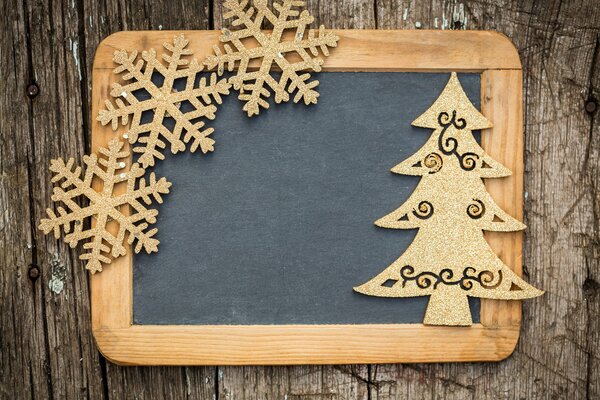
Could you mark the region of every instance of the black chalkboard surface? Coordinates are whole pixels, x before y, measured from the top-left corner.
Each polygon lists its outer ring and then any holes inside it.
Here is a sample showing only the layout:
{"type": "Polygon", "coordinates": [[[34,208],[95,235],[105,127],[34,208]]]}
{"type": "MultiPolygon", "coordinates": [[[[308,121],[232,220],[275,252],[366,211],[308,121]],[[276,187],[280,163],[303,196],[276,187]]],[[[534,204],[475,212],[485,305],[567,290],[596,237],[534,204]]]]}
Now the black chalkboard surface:
{"type": "MultiPolygon", "coordinates": [[[[413,239],[415,232],[377,228],[372,222],[403,204],[414,189],[420,178],[395,175],[388,170],[421,147],[431,134],[430,130],[413,127],[409,124],[432,104],[448,80],[446,73],[414,73],[324,72],[319,75],[321,96],[317,105],[275,104],[256,117],[248,118],[235,96],[227,96],[212,125],[215,129],[216,151],[208,155],[185,153],[169,156],[154,169],[174,184],[166,202],[161,205],[157,225],[161,251],[152,255],[140,254],[133,256],[133,324],[182,324],[209,325],[422,323],[428,297],[395,299],[370,297],[354,292],[351,288],[371,279],[401,255],[413,239]]],[[[480,74],[459,74],[461,84],[473,103],[480,107],[480,74]]],[[[474,322],[479,322],[479,300],[470,299],[474,322]]]]}

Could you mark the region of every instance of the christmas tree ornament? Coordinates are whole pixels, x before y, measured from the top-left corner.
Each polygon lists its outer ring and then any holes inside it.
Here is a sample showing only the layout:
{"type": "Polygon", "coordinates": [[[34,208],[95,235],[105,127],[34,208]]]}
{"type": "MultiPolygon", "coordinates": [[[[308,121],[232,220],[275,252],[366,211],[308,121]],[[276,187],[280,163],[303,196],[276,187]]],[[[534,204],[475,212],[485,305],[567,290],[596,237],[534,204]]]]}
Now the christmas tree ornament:
{"type": "Polygon", "coordinates": [[[168,53],[161,55],[166,65],[157,58],[156,50],[143,51],[139,60],[137,50],[130,53],[124,50],[115,51],[113,60],[118,66],[113,72],[122,76],[126,84],[114,83],[110,93],[115,99],[116,108],[110,100],[105,101],[106,109],[100,111],[96,119],[104,125],[111,124],[113,130],[118,129],[119,121],[126,126],[131,118],[131,125],[123,137],[134,145],[133,151],[140,154],[138,161],[144,168],[154,165],[156,159],[164,159],[163,151],[168,143],[173,154],[186,150],[186,144],[190,144],[190,151],[194,152],[199,148],[206,153],[214,150],[214,140],[209,137],[215,129],[205,127],[205,119],[211,120],[215,118],[216,107],[213,103],[221,104],[222,100],[221,96],[229,93],[230,84],[224,79],[219,79],[215,73],[211,73],[209,79],[202,77],[196,86],[196,79],[204,67],[194,59],[189,60],[184,57],[192,55],[191,50],[187,49],[188,41],[183,35],[178,35],[172,42],[162,44],[168,53]],[[142,114],[147,111],[153,112],[150,122],[145,123],[141,122],[142,114]],[[185,80],[185,86],[181,91],[174,88],[178,80],[185,80]],[[169,119],[174,119],[174,127],[170,130],[164,122],[169,119]],[[160,76],[162,83],[157,83],[156,75],[160,76]]]}
{"type": "Polygon", "coordinates": [[[56,239],[60,238],[61,227],[65,234],[64,240],[73,248],[81,241],[89,240],[83,246],[84,252],[79,258],[87,261],[86,268],[94,273],[102,270],[102,264],[110,263],[111,257],[115,258],[126,254],[125,240],[130,246],[136,240],[134,251],[138,253],[143,249],[149,253],[158,251],[159,241],[153,237],[157,232],[156,228],[148,230],[149,225],[155,223],[158,211],[147,207],[154,200],[162,204],[162,195],[169,193],[170,184],[164,177],[158,180],[152,172],[147,183],[143,177],[144,169],[135,163],[128,169],[125,163],[131,153],[123,150],[123,142],[113,138],[107,148],[100,148],[97,155],[84,156],[83,160],[86,166],[83,176],[81,167],[74,167],[74,159],[70,159],[65,163],[61,158],[52,160],[50,170],[54,175],[52,182],[59,185],[54,187],[52,201],[63,204],[57,208],[58,216],[51,208],[47,209],[48,218],[42,219],[39,228],[46,234],[53,232],[56,239]],[[76,201],[79,196],[83,196],[90,204],[82,206],[76,201]],[[86,227],[89,217],[93,218],[94,222],[91,227],[86,227]],[[101,189],[97,192],[91,185],[100,183],[101,189]]]}
{"type": "Polygon", "coordinates": [[[228,11],[224,14],[224,18],[233,18],[233,27],[243,26],[238,30],[223,29],[220,41],[224,43],[224,52],[216,45],[213,54],[206,59],[205,64],[211,69],[216,67],[219,75],[223,73],[226,65],[229,71],[235,71],[229,80],[239,92],[239,99],[245,102],[243,109],[249,116],[258,115],[261,107],[267,109],[269,105],[266,99],[274,92],[276,103],[288,102],[292,93],[296,103],[303,100],[306,105],[317,102],[318,93],[315,89],[320,83],[316,80],[309,81],[310,73],[300,73],[305,70],[320,71],[324,61],[319,56],[319,49],[324,56],[329,56],[329,47],[336,47],[339,37],[322,26],[316,31],[306,29],[314,20],[307,10],[297,10],[304,5],[304,1],[292,0],[274,1],[271,9],[266,0],[256,0],[250,5],[248,0],[226,0],[224,6],[228,11]],[[261,30],[263,23],[268,23],[273,27],[271,32],[261,30]],[[281,71],[277,76],[270,70],[275,67],[281,71]],[[256,71],[251,64],[254,61],[258,63],[256,71]],[[286,35],[287,30],[292,34],[286,35]]]}
{"type": "Polygon", "coordinates": [[[484,238],[483,231],[519,231],[526,227],[499,208],[486,190],[482,178],[497,178],[509,175],[510,171],[487,155],[474,138],[471,131],[490,128],[492,124],[471,103],[462,88],[456,74],[452,73],[450,79],[442,93],[429,109],[413,122],[414,126],[433,129],[431,137],[417,153],[392,169],[393,173],[423,177],[408,200],[399,208],[375,222],[378,227],[397,229],[418,229],[417,235],[404,254],[377,276],[353,290],[367,295],[385,297],[405,297],[430,296],[423,323],[431,325],[469,326],[473,323],[467,297],[512,300],[531,298],[543,293],[520,278],[497,257],[484,238]]]}

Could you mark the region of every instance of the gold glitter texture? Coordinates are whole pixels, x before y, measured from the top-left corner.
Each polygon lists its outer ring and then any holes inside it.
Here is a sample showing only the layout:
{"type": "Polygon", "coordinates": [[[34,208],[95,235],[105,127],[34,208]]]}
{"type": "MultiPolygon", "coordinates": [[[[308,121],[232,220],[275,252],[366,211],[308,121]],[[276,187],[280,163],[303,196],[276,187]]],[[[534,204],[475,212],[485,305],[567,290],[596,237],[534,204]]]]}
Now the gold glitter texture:
{"type": "Polygon", "coordinates": [[[424,323],[434,325],[470,326],[472,322],[467,296],[492,299],[516,300],[538,296],[544,293],[521,279],[495,255],[484,238],[483,231],[517,231],[526,228],[523,224],[501,210],[486,191],[482,178],[494,178],[510,175],[509,170],[489,157],[473,138],[472,130],[489,128],[493,125],[473,106],[464,92],[455,73],[453,74],[439,97],[429,109],[414,121],[412,125],[434,129],[430,139],[417,153],[393,168],[393,173],[422,176],[421,180],[409,199],[400,207],[375,222],[378,227],[397,229],[419,229],[415,238],[404,254],[377,276],[354,290],[367,295],[386,297],[403,297],[430,296],[424,323]]]}
{"type": "Polygon", "coordinates": [[[218,80],[216,73],[211,73],[209,82],[205,77],[201,78],[198,87],[194,87],[197,74],[204,69],[195,59],[189,60],[183,57],[193,54],[187,47],[188,41],[183,35],[175,36],[173,43],[162,44],[169,54],[162,54],[165,65],[158,59],[155,50],[144,51],[139,60],[137,50],[130,53],[123,50],[115,51],[113,60],[118,66],[113,73],[121,74],[126,83],[122,85],[116,82],[112,86],[111,94],[115,99],[116,107],[107,99],[105,103],[106,109],[100,111],[97,120],[104,125],[111,123],[113,130],[117,129],[120,121],[124,126],[131,120],[130,129],[122,136],[134,145],[133,151],[141,154],[138,161],[144,168],[154,165],[156,159],[164,159],[163,150],[169,142],[171,152],[175,153],[186,150],[186,144],[190,143],[190,151],[194,152],[199,147],[204,154],[214,150],[214,140],[209,137],[213,132],[214,128],[205,128],[205,119],[215,119],[216,106],[212,103],[222,104],[221,96],[229,93],[230,84],[224,79],[218,80]],[[143,111],[153,111],[152,120],[148,123],[141,123],[143,111]],[[178,92],[174,87],[176,80],[185,79],[185,87],[178,92]],[[152,79],[154,74],[159,74],[165,80],[159,87],[152,79]],[[164,123],[166,118],[174,118],[174,127],[171,131],[164,123]],[[136,96],[136,91],[146,91],[149,98],[140,100],[136,96]],[[182,103],[191,104],[192,111],[182,111],[182,103]]]}
{"type": "Polygon", "coordinates": [[[39,227],[46,235],[53,231],[56,239],[60,238],[61,227],[65,234],[64,240],[73,248],[81,241],[87,241],[83,246],[84,252],[79,259],[87,260],[86,268],[93,273],[102,270],[102,264],[110,263],[111,259],[126,254],[125,239],[130,246],[136,240],[135,252],[139,253],[142,248],[148,253],[158,251],[159,241],[153,237],[158,232],[156,228],[148,230],[149,224],[154,224],[159,211],[145,207],[152,203],[152,199],[162,204],[162,194],[167,194],[171,185],[164,177],[158,180],[152,172],[147,183],[143,177],[145,171],[136,162],[127,171],[126,162],[130,153],[122,150],[123,143],[113,138],[107,148],[100,148],[98,154],[86,155],[83,160],[86,166],[83,178],[81,178],[82,167],[75,167],[72,157],[66,164],[61,158],[52,160],[50,169],[54,174],[52,182],[59,185],[54,187],[52,201],[64,205],[57,208],[58,216],[51,208],[47,209],[48,218],[42,219],[39,227]],[[74,200],[83,195],[90,203],[86,206],[81,206],[74,200]],[[84,222],[90,217],[95,218],[95,226],[84,229],[84,222]],[[102,189],[98,192],[91,187],[98,179],[102,184],[102,189]],[[118,194],[116,188],[126,186],[124,193],[118,194]],[[116,224],[119,229],[109,229],[116,224]],[[116,235],[110,232],[116,230],[116,235]]]}
{"type": "Polygon", "coordinates": [[[229,80],[239,92],[239,99],[245,102],[243,109],[250,116],[259,114],[261,107],[267,109],[269,105],[266,99],[272,94],[268,88],[275,94],[275,103],[288,102],[291,96],[295,91],[294,102],[304,101],[306,105],[317,102],[318,93],[315,89],[319,84],[318,80],[309,81],[310,73],[298,73],[305,70],[320,71],[324,61],[319,56],[319,49],[324,56],[329,56],[328,47],[336,47],[339,37],[331,32],[326,32],[324,27],[320,26],[318,31],[307,30],[307,26],[315,20],[306,9],[301,11],[296,9],[305,6],[303,1],[292,0],[274,1],[272,10],[268,5],[266,0],[255,0],[251,6],[247,0],[227,0],[223,5],[228,11],[224,14],[224,18],[233,18],[232,26],[236,27],[242,25],[241,29],[233,31],[224,28],[220,39],[224,44],[224,54],[218,46],[214,47],[214,55],[208,57],[205,63],[211,69],[217,67],[219,74],[223,73],[225,64],[230,72],[237,66],[233,76],[229,80]],[[275,64],[282,71],[279,80],[271,74],[271,69],[275,64]],[[261,64],[257,70],[250,70],[249,62],[259,59],[261,64]],[[271,33],[260,30],[264,22],[270,23],[273,29],[271,33]],[[294,34],[286,40],[283,33],[288,30],[294,34]],[[254,42],[254,46],[248,44],[248,39],[254,42]]]}

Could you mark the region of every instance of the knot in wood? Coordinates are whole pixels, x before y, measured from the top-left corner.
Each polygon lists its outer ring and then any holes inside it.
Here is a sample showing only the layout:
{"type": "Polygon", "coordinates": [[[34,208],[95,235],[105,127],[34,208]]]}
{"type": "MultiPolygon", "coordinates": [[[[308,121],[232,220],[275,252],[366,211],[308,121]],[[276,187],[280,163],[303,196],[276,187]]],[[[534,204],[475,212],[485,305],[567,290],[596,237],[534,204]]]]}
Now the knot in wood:
{"type": "Polygon", "coordinates": [[[39,93],[39,86],[35,83],[31,83],[33,84],[28,85],[26,90],[27,92],[27,96],[30,98],[35,98],[39,93]]]}
{"type": "Polygon", "coordinates": [[[589,114],[593,114],[597,109],[597,103],[595,99],[590,99],[586,101],[585,106],[585,111],[589,114]]]}
{"type": "Polygon", "coordinates": [[[29,266],[28,275],[31,281],[32,280],[34,283],[40,275],[40,271],[38,266],[33,264],[30,264],[29,266]]]}

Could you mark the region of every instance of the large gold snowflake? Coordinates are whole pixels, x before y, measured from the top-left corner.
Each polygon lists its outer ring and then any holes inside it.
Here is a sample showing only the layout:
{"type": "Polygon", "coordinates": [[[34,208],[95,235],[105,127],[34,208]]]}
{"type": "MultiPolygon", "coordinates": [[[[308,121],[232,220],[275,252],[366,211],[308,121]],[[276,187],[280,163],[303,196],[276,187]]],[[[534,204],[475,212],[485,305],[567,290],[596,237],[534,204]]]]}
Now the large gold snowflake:
{"type": "Polygon", "coordinates": [[[209,83],[204,76],[195,86],[196,77],[203,68],[195,59],[189,60],[183,57],[193,54],[187,47],[188,41],[182,34],[174,38],[173,43],[163,43],[164,48],[171,54],[162,54],[165,65],[158,59],[154,49],[142,52],[140,61],[136,50],[128,54],[125,50],[115,51],[113,61],[119,65],[113,72],[121,75],[127,84],[114,83],[110,95],[115,97],[116,108],[109,100],[105,100],[106,110],[101,110],[97,118],[103,125],[111,123],[113,130],[117,130],[120,120],[124,126],[132,119],[130,129],[122,136],[134,145],[133,151],[141,154],[138,160],[144,168],[154,165],[156,159],[164,159],[163,150],[169,141],[171,153],[176,153],[186,149],[186,144],[191,142],[190,149],[193,153],[199,146],[203,153],[214,150],[214,140],[208,136],[213,133],[214,128],[206,128],[203,119],[214,119],[217,107],[212,102],[221,103],[221,96],[229,93],[230,84],[224,79],[218,80],[217,75],[212,72],[209,83]],[[150,122],[141,123],[142,114],[147,111],[153,112],[150,122]],[[178,91],[175,86],[177,80],[185,80],[185,87],[178,91]],[[171,130],[164,122],[169,118],[174,119],[174,126],[171,130]],[[156,79],[157,73],[163,80],[160,85],[156,79]]]}
{"type": "Polygon", "coordinates": [[[211,69],[217,67],[219,74],[223,73],[226,64],[229,71],[234,71],[236,64],[238,69],[229,80],[239,92],[239,99],[246,102],[243,108],[249,116],[259,113],[261,107],[267,109],[269,105],[266,99],[270,96],[269,87],[274,93],[276,103],[289,101],[290,95],[295,92],[294,103],[303,100],[306,105],[316,103],[319,94],[315,89],[319,84],[318,80],[309,81],[310,73],[298,74],[304,70],[320,71],[324,61],[319,56],[319,48],[324,56],[329,56],[328,47],[336,47],[339,37],[332,32],[326,32],[322,25],[316,33],[313,29],[306,32],[308,26],[314,19],[307,10],[297,10],[304,5],[304,1],[292,0],[274,1],[272,11],[268,6],[266,0],[255,0],[251,6],[248,0],[226,0],[223,6],[230,11],[224,13],[224,18],[233,18],[232,26],[236,27],[240,25],[244,27],[234,31],[224,29],[219,39],[224,43],[224,53],[218,46],[214,46],[214,54],[206,59],[205,64],[211,69]],[[264,22],[270,23],[274,29],[270,32],[260,30],[264,22]],[[272,66],[276,66],[282,71],[278,78],[271,73],[272,66]],[[251,69],[251,62],[257,58],[259,67],[256,71],[251,69]],[[288,30],[292,31],[290,36],[283,34],[288,30]]]}
{"type": "Polygon", "coordinates": [[[52,182],[61,184],[55,187],[52,197],[53,202],[60,202],[64,205],[57,208],[58,216],[51,208],[47,209],[48,218],[42,219],[39,227],[46,235],[52,231],[56,239],[60,238],[61,227],[66,234],[64,239],[71,247],[75,247],[80,241],[90,240],[83,245],[84,252],[79,258],[87,261],[86,268],[93,273],[102,270],[102,263],[110,263],[111,259],[126,254],[125,239],[129,245],[136,241],[135,252],[139,253],[143,247],[148,253],[158,251],[159,241],[153,236],[158,232],[156,228],[147,231],[148,225],[156,222],[157,210],[147,208],[154,198],[158,203],[162,203],[162,194],[168,194],[171,184],[164,178],[157,180],[153,172],[149,175],[148,185],[143,177],[145,171],[136,162],[127,170],[125,161],[129,156],[129,151],[122,151],[123,143],[113,138],[107,148],[99,148],[99,155],[84,156],[85,172],[81,179],[81,167],[74,167],[74,161],[71,157],[66,164],[61,158],[52,160],[50,169],[54,174],[52,182]],[[85,197],[90,204],[81,207],[75,200],[80,196],[85,197]],[[91,217],[95,219],[95,226],[84,229],[84,222],[91,217]],[[97,181],[102,182],[101,191],[96,191],[91,185],[97,181]],[[126,182],[126,188],[119,188],[121,182],[126,182]]]}

